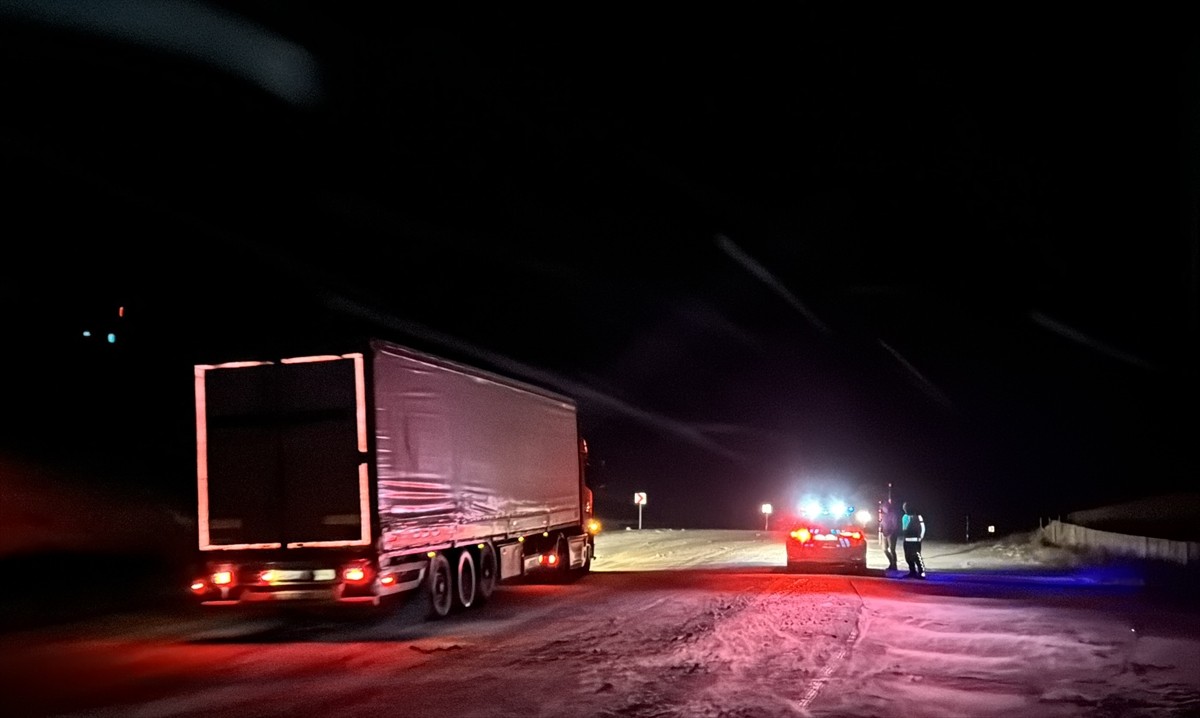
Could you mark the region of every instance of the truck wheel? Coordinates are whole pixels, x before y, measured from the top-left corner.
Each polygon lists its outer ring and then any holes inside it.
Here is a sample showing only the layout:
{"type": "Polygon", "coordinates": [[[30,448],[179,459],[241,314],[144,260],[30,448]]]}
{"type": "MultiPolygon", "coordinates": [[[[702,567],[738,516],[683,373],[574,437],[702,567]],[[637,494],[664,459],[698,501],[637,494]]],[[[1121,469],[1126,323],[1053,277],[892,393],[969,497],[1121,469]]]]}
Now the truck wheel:
{"type": "Polygon", "coordinates": [[[568,581],[572,578],[572,571],[570,567],[571,557],[568,541],[565,535],[561,534],[557,537],[555,552],[558,558],[556,580],[561,582],[568,581]]]}
{"type": "Polygon", "coordinates": [[[449,614],[453,604],[452,579],[449,562],[444,554],[438,553],[430,562],[425,589],[428,605],[427,617],[433,619],[442,618],[449,614]]]}
{"type": "Polygon", "coordinates": [[[485,543],[480,550],[479,557],[477,592],[476,601],[483,604],[490,598],[498,583],[498,574],[497,559],[495,549],[490,543],[485,543]]]}
{"type": "Polygon", "coordinates": [[[459,610],[464,610],[471,607],[475,602],[477,594],[477,577],[474,557],[469,549],[462,549],[458,556],[454,587],[454,607],[459,610]]]}

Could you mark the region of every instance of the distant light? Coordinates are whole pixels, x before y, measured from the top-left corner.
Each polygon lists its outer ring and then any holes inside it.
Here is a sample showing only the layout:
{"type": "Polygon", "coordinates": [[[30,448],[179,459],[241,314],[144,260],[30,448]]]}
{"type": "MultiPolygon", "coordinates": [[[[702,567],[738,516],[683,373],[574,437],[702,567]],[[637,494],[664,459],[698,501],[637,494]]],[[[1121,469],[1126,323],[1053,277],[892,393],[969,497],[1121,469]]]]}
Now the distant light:
{"type": "Polygon", "coordinates": [[[845,503],[840,501],[833,501],[830,506],[830,514],[834,516],[840,516],[846,514],[847,507],[845,503]]]}
{"type": "Polygon", "coordinates": [[[109,333],[107,336],[107,340],[109,344],[115,343],[116,339],[116,337],[115,333],[109,333]]]}
{"type": "Polygon", "coordinates": [[[123,318],[124,314],[124,307],[122,306],[118,308],[118,316],[123,318]]]}
{"type": "Polygon", "coordinates": [[[987,529],[988,533],[995,533],[995,526],[993,525],[989,525],[987,529]]]}
{"type": "Polygon", "coordinates": [[[772,514],[773,510],[772,504],[768,503],[764,503],[761,508],[761,512],[768,515],[772,514]]]}
{"type": "Polygon", "coordinates": [[[857,521],[861,524],[866,525],[871,519],[871,513],[864,509],[857,511],[856,517],[857,521]]]}
{"type": "Polygon", "coordinates": [[[803,513],[806,515],[812,517],[818,517],[821,513],[821,506],[819,502],[811,501],[804,506],[803,513]]]}
{"type": "Polygon", "coordinates": [[[84,330],[81,334],[85,337],[91,337],[92,334],[91,334],[90,330],[84,330]]]}

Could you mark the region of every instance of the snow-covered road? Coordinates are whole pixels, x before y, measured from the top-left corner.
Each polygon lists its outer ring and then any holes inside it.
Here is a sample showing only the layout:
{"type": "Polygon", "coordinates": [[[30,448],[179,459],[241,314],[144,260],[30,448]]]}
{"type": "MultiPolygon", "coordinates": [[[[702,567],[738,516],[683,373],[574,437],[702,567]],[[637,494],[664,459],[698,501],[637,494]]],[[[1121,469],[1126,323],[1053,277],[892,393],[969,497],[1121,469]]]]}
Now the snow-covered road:
{"type": "MultiPolygon", "coordinates": [[[[435,622],[415,622],[404,612],[373,623],[269,618],[236,620],[163,614],[127,615],[0,636],[0,677],[17,715],[142,716],[349,716],[376,715],[480,717],[639,716],[964,716],[1195,715],[1200,709],[1200,617],[1191,606],[1151,592],[1122,576],[1076,566],[1078,558],[1021,540],[964,546],[929,545],[930,581],[914,582],[879,575],[789,574],[784,570],[782,536],[760,531],[657,531],[602,533],[593,574],[569,585],[507,585],[482,609],[435,622]]],[[[873,548],[869,563],[879,568],[883,556],[873,548]]]]}

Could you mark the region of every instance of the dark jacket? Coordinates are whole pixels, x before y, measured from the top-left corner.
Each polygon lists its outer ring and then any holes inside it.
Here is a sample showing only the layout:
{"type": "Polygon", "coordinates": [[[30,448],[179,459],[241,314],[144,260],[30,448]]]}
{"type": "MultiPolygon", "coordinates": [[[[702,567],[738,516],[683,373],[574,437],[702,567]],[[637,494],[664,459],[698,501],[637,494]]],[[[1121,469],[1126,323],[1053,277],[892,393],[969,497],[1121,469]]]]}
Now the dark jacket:
{"type": "Polygon", "coordinates": [[[881,525],[881,529],[884,535],[891,536],[900,534],[900,514],[894,509],[890,510],[885,510],[882,514],[881,525]]]}

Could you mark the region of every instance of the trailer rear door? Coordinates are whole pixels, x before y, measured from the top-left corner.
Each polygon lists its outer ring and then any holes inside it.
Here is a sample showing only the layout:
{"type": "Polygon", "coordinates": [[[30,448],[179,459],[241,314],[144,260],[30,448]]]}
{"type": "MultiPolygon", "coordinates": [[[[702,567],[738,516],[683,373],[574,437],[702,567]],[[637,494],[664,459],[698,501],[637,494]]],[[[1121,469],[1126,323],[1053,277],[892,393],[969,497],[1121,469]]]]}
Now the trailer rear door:
{"type": "Polygon", "coordinates": [[[321,545],[360,545],[370,543],[370,518],[367,481],[364,374],[361,355],[286,360],[278,363],[232,364],[196,368],[200,545],[201,549],[270,548],[321,545]]]}

